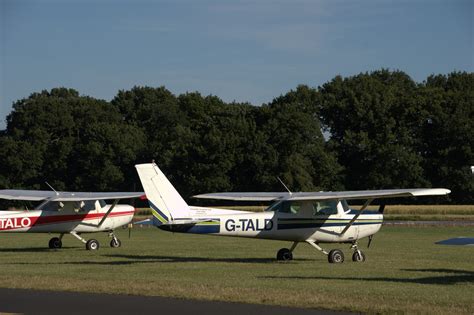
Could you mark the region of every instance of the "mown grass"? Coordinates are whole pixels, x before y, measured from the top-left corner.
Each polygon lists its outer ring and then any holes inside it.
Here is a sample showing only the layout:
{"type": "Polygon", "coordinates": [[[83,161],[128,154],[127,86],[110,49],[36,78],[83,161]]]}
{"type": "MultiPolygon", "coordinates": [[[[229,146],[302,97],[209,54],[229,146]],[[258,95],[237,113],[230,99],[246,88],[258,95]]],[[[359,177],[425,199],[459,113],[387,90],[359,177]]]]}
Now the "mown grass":
{"type": "Polygon", "coordinates": [[[346,262],[340,265],[328,264],[325,256],[303,243],[295,249],[295,261],[284,263],[274,261],[276,250],[291,245],[285,242],[167,233],[154,228],[134,228],[131,239],[127,238],[125,229],[118,232],[124,244],[120,249],[108,248],[108,237],[102,234],[89,235],[100,240],[102,246],[98,252],[88,252],[76,240],[67,236],[63,239],[65,248],[58,250],[44,249],[51,236],[26,234],[2,234],[0,240],[0,287],[15,288],[26,288],[143,295],[152,295],[209,300],[255,303],[376,313],[435,313],[472,314],[474,310],[474,300],[472,294],[474,287],[474,247],[467,247],[434,245],[436,241],[457,236],[472,236],[472,229],[464,227],[385,227],[375,237],[371,248],[365,251],[368,260],[364,263],[352,263],[347,245],[325,245],[327,249],[338,247],[346,252],[346,262]]]}

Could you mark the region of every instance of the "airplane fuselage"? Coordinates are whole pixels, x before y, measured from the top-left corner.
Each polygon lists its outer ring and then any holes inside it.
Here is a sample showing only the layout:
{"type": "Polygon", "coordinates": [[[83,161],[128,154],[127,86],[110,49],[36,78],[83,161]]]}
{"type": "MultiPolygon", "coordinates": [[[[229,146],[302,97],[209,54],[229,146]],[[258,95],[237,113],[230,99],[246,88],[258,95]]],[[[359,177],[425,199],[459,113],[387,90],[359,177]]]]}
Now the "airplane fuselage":
{"type": "MultiPolygon", "coordinates": [[[[193,220],[206,220],[195,224],[180,224],[172,225],[164,224],[160,225],[155,218],[155,225],[164,230],[176,232],[225,236],[281,240],[305,242],[309,240],[319,243],[337,243],[352,242],[377,233],[381,227],[384,216],[380,213],[368,213],[360,215],[354,223],[342,235],[341,233],[355,215],[352,211],[328,215],[303,216],[287,213],[280,213],[271,211],[259,212],[249,212],[207,208],[191,207],[198,210],[202,213],[191,216],[193,220]]],[[[180,222],[179,217],[175,221],[180,222]]]]}
{"type": "Polygon", "coordinates": [[[60,211],[47,211],[38,209],[27,211],[0,211],[0,232],[18,232],[41,233],[67,233],[71,232],[82,233],[89,233],[106,231],[110,231],[116,228],[127,224],[131,222],[134,214],[134,207],[127,205],[116,205],[100,226],[99,223],[112,205],[106,205],[104,207],[87,211],[78,211],[71,208],[66,208],[60,211]]]}

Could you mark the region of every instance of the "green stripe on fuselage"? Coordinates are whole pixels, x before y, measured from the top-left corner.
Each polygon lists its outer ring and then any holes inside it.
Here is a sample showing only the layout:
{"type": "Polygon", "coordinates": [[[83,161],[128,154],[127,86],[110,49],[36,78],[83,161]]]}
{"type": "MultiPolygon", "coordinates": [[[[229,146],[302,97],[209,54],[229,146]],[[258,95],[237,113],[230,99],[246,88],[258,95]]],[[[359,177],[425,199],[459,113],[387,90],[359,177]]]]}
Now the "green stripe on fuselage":
{"type": "Polygon", "coordinates": [[[195,225],[220,225],[220,221],[207,221],[203,222],[200,222],[195,225]]]}
{"type": "Polygon", "coordinates": [[[153,216],[161,222],[163,223],[167,223],[167,220],[162,217],[157,211],[152,208],[152,212],[153,216]]]}

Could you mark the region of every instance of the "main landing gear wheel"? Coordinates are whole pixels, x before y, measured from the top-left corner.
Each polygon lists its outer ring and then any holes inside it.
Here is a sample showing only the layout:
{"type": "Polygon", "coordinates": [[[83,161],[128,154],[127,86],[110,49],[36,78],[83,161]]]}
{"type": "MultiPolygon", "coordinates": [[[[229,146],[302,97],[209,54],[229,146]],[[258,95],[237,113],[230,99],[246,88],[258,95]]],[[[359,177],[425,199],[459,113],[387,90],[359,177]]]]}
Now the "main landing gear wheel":
{"type": "Polygon", "coordinates": [[[330,251],[328,255],[328,262],[331,263],[342,263],[344,260],[344,255],[342,251],[338,249],[334,249],[330,251]]]}
{"type": "Polygon", "coordinates": [[[354,252],[352,256],[352,261],[357,262],[364,262],[366,259],[365,255],[362,251],[358,250],[354,252]]]}
{"type": "Polygon", "coordinates": [[[62,247],[62,243],[61,239],[57,237],[54,237],[50,239],[49,244],[49,248],[52,249],[58,249],[62,247]]]}
{"type": "Polygon", "coordinates": [[[117,237],[116,239],[112,239],[110,242],[110,247],[115,248],[117,248],[121,246],[121,242],[117,237]]]}
{"type": "Polygon", "coordinates": [[[291,251],[290,250],[286,248],[281,248],[277,253],[277,260],[282,261],[289,261],[293,259],[293,255],[291,251]]]}
{"type": "Polygon", "coordinates": [[[95,250],[99,249],[99,243],[98,241],[94,239],[91,239],[86,242],[86,249],[89,250],[95,250]]]}

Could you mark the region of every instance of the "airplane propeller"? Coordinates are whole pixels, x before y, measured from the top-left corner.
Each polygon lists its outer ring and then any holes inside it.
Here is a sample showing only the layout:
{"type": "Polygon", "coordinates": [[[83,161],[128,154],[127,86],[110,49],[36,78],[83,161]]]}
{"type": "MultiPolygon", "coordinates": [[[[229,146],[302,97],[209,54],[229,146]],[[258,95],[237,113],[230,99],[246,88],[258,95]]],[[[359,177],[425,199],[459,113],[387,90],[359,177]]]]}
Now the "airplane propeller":
{"type": "Polygon", "coordinates": [[[384,213],[385,205],[386,207],[385,203],[381,203],[379,207],[378,212],[383,214],[384,213]]]}
{"type": "MultiPolygon", "coordinates": [[[[382,214],[384,213],[385,207],[386,206],[385,203],[381,203],[379,207],[378,212],[382,214]]],[[[372,242],[373,238],[374,235],[370,235],[368,238],[368,241],[367,248],[369,248],[372,242]]]]}
{"type": "Polygon", "coordinates": [[[368,240],[367,248],[371,248],[370,247],[373,237],[373,235],[370,235],[368,238],[369,242],[368,240]]]}

